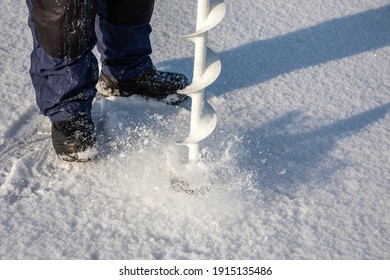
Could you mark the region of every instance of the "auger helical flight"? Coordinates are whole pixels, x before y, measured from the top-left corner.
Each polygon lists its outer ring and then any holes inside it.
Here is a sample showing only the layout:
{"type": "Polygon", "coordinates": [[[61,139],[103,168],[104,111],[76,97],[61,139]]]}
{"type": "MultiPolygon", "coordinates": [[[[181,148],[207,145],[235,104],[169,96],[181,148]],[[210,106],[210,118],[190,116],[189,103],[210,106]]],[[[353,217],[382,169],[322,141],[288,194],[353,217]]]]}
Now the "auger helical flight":
{"type": "Polygon", "coordinates": [[[195,43],[194,66],[192,83],[180,92],[189,96],[192,100],[191,109],[191,118],[190,133],[185,139],[175,142],[179,145],[186,145],[189,149],[189,161],[194,162],[199,161],[201,157],[200,148],[200,142],[211,134],[215,128],[217,123],[217,117],[214,109],[205,99],[205,89],[217,79],[221,71],[221,63],[214,51],[207,46],[208,40],[208,31],[218,25],[224,17],[226,10],[226,3],[222,0],[198,0],[197,7],[197,11],[196,32],[183,37],[195,43]]]}

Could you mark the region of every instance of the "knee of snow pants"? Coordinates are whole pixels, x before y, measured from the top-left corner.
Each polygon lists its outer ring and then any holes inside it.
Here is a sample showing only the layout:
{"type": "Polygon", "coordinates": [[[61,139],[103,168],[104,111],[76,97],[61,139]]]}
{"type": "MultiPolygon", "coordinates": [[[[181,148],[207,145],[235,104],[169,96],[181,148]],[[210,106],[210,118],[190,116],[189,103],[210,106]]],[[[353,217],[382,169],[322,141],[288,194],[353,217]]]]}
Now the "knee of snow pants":
{"type": "Polygon", "coordinates": [[[33,50],[31,54],[31,63],[30,74],[35,91],[37,104],[42,113],[53,121],[68,120],[90,112],[93,99],[96,93],[95,85],[97,81],[98,71],[97,60],[91,52],[96,43],[96,38],[94,29],[96,10],[96,0],[87,1],[79,0],[58,0],[54,1],[42,0],[26,0],[30,12],[29,23],[33,37],[33,50]]]}
{"type": "Polygon", "coordinates": [[[96,0],[58,0],[54,1],[48,0],[32,0],[32,8],[31,17],[35,27],[35,33],[38,41],[47,54],[56,58],[64,58],[71,59],[81,55],[94,43],[95,39],[94,29],[96,9],[96,0]]]}

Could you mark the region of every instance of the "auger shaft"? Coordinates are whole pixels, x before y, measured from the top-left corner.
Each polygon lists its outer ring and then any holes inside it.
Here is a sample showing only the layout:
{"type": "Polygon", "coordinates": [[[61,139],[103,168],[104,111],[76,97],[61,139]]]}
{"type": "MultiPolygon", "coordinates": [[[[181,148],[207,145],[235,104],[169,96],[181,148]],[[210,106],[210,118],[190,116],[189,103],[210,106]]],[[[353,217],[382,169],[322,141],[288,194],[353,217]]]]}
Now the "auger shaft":
{"type": "MultiPolygon", "coordinates": [[[[202,76],[205,70],[207,53],[207,44],[208,32],[203,32],[195,37],[195,46],[194,69],[194,74],[193,72],[194,79],[201,79],[202,76]]],[[[197,20],[196,25],[196,29],[199,30],[208,17],[209,11],[209,7],[210,5],[209,0],[198,0],[197,20]]]]}
{"type": "Polygon", "coordinates": [[[180,145],[186,145],[189,149],[189,161],[196,162],[201,158],[200,147],[200,141],[210,135],[216,126],[217,120],[215,111],[209,103],[205,99],[205,88],[215,81],[220,73],[221,67],[220,62],[216,55],[208,46],[208,31],[217,25],[221,21],[224,16],[226,8],[223,0],[198,0],[196,28],[196,32],[185,37],[192,41],[195,45],[194,64],[193,79],[191,84],[180,92],[186,94],[191,97],[192,101],[191,110],[191,116],[190,135],[183,140],[176,143],[180,145]]]}
{"type": "MultiPolygon", "coordinates": [[[[195,48],[194,63],[193,80],[198,80],[202,79],[206,66],[208,32],[205,32],[198,35],[194,38],[195,48]]],[[[190,133],[195,133],[199,130],[201,123],[201,119],[204,106],[205,90],[204,88],[190,95],[192,99],[191,114],[191,120],[190,133]]],[[[197,21],[196,25],[196,29],[199,30],[207,18],[209,13],[209,7],[210,5],[209,0],[198,0],[197,21]]],[[[189,161],[198,161],[200,158],[200,143],[199,142],[188,145],[189,151],[189,161]]]]}

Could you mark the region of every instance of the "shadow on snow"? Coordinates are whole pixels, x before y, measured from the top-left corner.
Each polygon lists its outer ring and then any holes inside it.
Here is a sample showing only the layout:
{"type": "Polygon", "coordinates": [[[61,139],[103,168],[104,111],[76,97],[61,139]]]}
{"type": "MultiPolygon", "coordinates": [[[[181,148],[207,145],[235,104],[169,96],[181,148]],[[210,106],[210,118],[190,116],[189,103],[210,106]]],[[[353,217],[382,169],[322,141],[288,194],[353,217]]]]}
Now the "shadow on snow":
{"type": "MultiPolygon", "coordinates": [[[[252,42],[236,48],[218,53],[222,62],[222,72],[217,82],[210,86],[210,92],[219,96],[231,91],[261,83],[286,73],[354,55],[390,45],[390,4],[381,8],[375,9],[338,19],[327,21],[317,25],[279,36],[270,39],[252,42]]],[[[192,73],[193,57],[188,58],[166,61],[161,64],[172,66],[187,73],[192,73]]]]}
{"type": "Polygon", "coordinates": [[[237,165],[249,168],[258,189],[269,189],[286,195],[293,199],[295,188],[302,184],[313,183],[317,185],[323,183],[337,170],[344,167],[344,163],[328,157],[329,153],[337,146],[337,142],[357,133],[386,116],[390,111],[390,103],[386,104],[343,120],[309,131],[295,134],[288,131],[288,127],[293,126],[295,122],[299,122],[302,115],[298,112],[291,112],[258,128],[242,132],[243,138],[241,143],[233,153],[236,157],[237,165]]]}

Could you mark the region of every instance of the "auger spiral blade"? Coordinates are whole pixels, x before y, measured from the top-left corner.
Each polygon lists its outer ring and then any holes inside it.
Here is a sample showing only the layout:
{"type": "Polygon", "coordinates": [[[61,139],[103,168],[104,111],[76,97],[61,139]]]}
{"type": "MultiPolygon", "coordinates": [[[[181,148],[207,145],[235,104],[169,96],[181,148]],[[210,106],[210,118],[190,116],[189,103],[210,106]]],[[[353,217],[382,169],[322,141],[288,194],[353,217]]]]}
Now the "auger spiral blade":
{"type": "Polygon", "coordinates": [[[193,79],[192,83],[182,90],[177,92],[190,95],[193,93],[197,94],[196,93],[204,89],[213,83],[217,79],[220,74],[221,70],[221,63],[218,57],[215,52],[211,49],[207,47],[207,53],[206,57],[205,68],[203,72],[200,77],[193,79]]]}
{"type": "MultiPolygon", "coordinates": [[[[200,23],[196,31],[197,32],[191,33],[193,34],[182,36],[185,38],[194,37],[202,33],[204,33],[210,30],[216,26],[221,22],[225,15],[226,11],[226,3],[222,0],[211,0],[209,1],[202,1],[205,2],[209,2],[208,7],[209,5],[209,11],[206,19],[200,23]]],[[[198,12],[204,12],[199,10],[203,8],[202,5],[206,5],[208,4],[200,3],[198,2],[198,12]]]]}
{"type": "Polygon", "coordinates": [[[177,145],[189,145],[200,142],[201,141],[211,134],[215,128],[217,123],[217,117],[214,109],[210,104],[206,102],[204,105],[203,112],[201,117],[199,120],[199,129],[190,133],[185,139],[176,142],[177,145]]]}
{"type": "Polygon", "coordinates": [[[205,99],[205,88],[212,84],[218,77],[221,71],[221,63],[216,54],[207,46],[208,32],[213,28],[219,24],[225,15],[226,11],[226,3],[222,0],[198,0],[197,11],[197,18],[196,31],[190,35],[182,36],[195,44],[194,67],[192,83],[180,92],[191,97],[192,101],[191,108],[191,123],[189,135],[183,140],[175,142],[179,145],[186,145],[189,149],[189,160],[194,163],[201,158],[199,142],[208,137],[214,130],[217,124],[217,117],[214,109],[205,99]]]}

